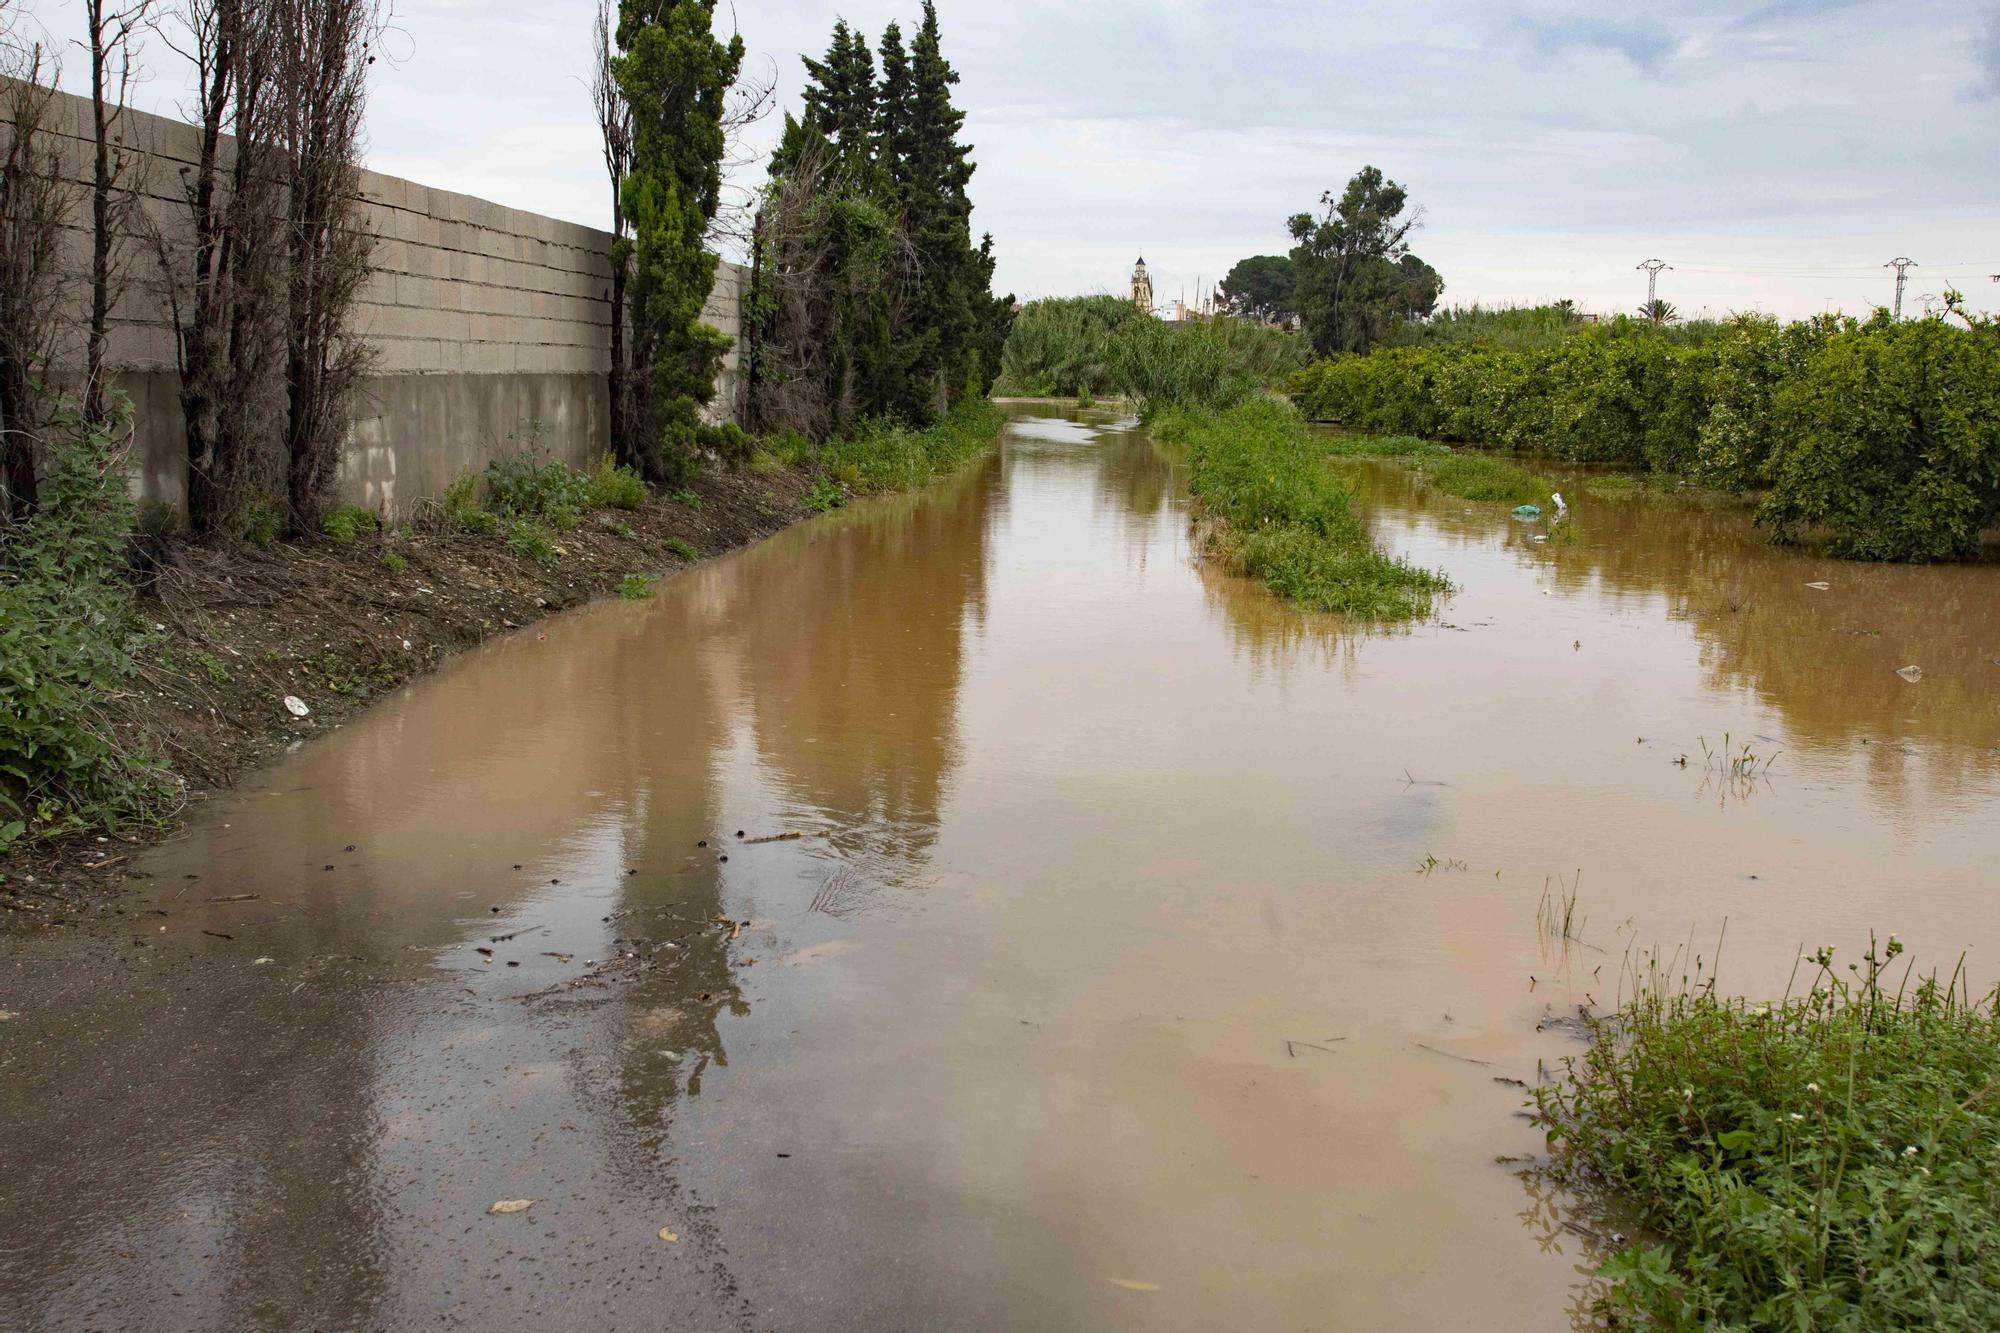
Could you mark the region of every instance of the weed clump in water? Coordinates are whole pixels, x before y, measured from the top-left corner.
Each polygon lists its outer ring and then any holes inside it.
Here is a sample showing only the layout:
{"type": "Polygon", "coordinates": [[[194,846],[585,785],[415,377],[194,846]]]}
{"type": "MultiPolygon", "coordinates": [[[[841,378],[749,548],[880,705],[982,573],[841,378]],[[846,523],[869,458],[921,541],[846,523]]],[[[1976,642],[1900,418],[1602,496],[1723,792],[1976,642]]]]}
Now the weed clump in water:
{"type": "Polygon", "coordinates": [[[1550,1136],[1556,1174],[1573,1184],[1608,1186],[1629,1201],[1649,1238],[1630,1246],[1606,1263],[1609,1312],[1618,1325],[1664,1329],[1991,1329],[2000,1320],[2000,993],[1974,1000],[1959,971],[1942,984],[1934,974],[1909,991],[1908,970],[1892,990],[1885,973],[1903,948],[1893,935],[1841,976],[1829,948],[1811,956],[1816,972],[1809,994],[1768,1006],[1721,999],[1710,982],[1672,992],[1655,976],[1616,1017],[1592,1021],[1592,1046],[1556,1084],[1536,1091],[1537,1117],[1550,1136]]]}
{"type": "Polygon", "coordinates": [[[1429,487],[1460,499],[1510,504],[1546,504],[1554,486],[1545,478],[1512,462],[1490,456],[1458,451],[1442,444],[1409,435],[1383,436],[1347,433],[1320,437],[1328,454],[1337,457],[1396,459],[1411,464],[1419,478],[1429,487]]]}
{"type": "Polygon", "coordinates": [[[1154,425],[1162,437],[1186,441],[1192,462],[1190,487],[1206,523],[1204,551],[1233,570],[1263,580],[1273,591],[1307,609],[1342,613],[1369,619],[1392,620],[1427,614],[1434,598],[1450,590],[1448,579],[1377,551],[1342,482],[1325,463],[1323,452],[1295,410],[1281,400],[1261,396],[1214,417],[1180,410],[1161,414],[1154,425]]]}
{"type": "Polygon", "coordinates": [[[1515,464],[1487,456],[1454,453],[1434,459],[1426,458],[1419,462],[1419,472],[1428,485],[1448,495],[1477,502],[1496,502],[1511,505],[1547,503],[1553,489],[1546,479],[1515,464]]]}

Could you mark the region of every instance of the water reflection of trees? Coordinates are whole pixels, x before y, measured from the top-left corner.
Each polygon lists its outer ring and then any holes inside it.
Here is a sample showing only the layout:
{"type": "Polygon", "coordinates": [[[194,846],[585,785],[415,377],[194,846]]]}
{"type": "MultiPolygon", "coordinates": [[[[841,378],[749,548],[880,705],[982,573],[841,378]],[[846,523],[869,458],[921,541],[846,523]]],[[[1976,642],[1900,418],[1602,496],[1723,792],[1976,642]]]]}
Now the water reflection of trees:
{"type": "MultiPolygon", "coordinates": [[[[1921,767],[1938,790],[1989,784],[2000,769],[2000,651],[2000,569],[1990,565],[1885,566],[1836,561],[1769,545],[1742,506],[1639,493],[1613,498],[1591,497],[1572,475],[1558,481],[1575,496],[1574,540],[1535,541],[1539,526],[1509,524],[1503,540],[1508,553],[1568,593],[1589,593],[1637,608],[1663,602],[1664,614],[1691,627],[1712,690],[1749,692],[1785,717],[1791,748],[1863,758],[1870,783],[1879,789],[1905,787],[1911,776],[1904,742],[1924,742],[1921,767]],[[1924,679],[1913,686],[1895,673],[1909,663],[1922,667],[1924,679]]],[[[1407,471],[1390,463],[1351,464],[1365,477],[1366,501],[1378,525],[1427,532],[1468,548],[1491,544],[1497,511],[1425,491],[1407,471]]]]}

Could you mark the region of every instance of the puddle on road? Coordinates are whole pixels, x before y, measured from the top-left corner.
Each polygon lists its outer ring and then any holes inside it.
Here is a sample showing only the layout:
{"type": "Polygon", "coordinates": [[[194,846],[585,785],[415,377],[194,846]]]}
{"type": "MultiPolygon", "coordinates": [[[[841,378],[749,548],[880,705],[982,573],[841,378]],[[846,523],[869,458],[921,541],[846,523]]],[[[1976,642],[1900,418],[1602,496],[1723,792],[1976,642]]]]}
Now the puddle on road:
{"type": "Polygon", "coordinates": [[[1923,958],[1994,976],[1993,819],[2000,767],[2000,569],[1857,567],[1767,548],[1740,513],[1651,499],[1576,500],[1574,544],[1539,543],[1501,510],[1428,495],[1390,464],[1358,465],[1379,537],[1461,585],[1435,625],[1356,634],[1193,564],[1174,458],[1136,430],[1024,411],[999,453],[931,493],[856,506],[670,580],[650,602],[599,606],[481,651],[255,778],[147,864],[160,910],[122,940],[134,960],[51,1041],[18,1045],[0,1106],[10,1130],[0,1308],[25,1325],[388,1327],[560,1315],[569,1326],[1260,1329],[1567,1326],[1590,1261],[1564,1207],[1494,1161],[1539,1147],[1513,1084],[1576,1047],[1541,1019],[1612,995],[1627,946],[1726,938],[1724,984],[1746,992],[1781,987],[1795,949],[1893,929],[1923,958]],[[1546,882],[1580,873],[1584,948],[1552,954],[1536,921],[1546,882]],[[1748,782],[1704,762],[1727,738],[1778,759],[1748,782]],[[64,1122],[26,1123],[61,1088],[64,1122]]]}

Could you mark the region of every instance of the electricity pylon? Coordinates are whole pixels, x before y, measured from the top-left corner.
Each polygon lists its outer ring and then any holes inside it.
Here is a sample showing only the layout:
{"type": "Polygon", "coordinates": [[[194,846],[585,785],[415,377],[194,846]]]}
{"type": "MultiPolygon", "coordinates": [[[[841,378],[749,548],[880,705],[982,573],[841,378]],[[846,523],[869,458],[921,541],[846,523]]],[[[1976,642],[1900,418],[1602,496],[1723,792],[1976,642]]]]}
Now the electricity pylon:
{"type": "Polygon", "coordinates": [[[1906,279],[1907,268],[1919,266],[1915,261],[1906,257],[1897,257],[1883,266],[1895,269],[1896,273],[1894,296],[1893,315],[1895,319],[1900,320],[1902,316],[1903,295],[1906,279]]]}
{"type": "Polygon", "coordinates": [[[1663,270],[1671,270],[1672,266],[1657,258],[1652,258],[1635,267],[1648,273],[1648,290],[1647,307],[1650,313],[1656,298],[1657,274],[1663,270]]]}

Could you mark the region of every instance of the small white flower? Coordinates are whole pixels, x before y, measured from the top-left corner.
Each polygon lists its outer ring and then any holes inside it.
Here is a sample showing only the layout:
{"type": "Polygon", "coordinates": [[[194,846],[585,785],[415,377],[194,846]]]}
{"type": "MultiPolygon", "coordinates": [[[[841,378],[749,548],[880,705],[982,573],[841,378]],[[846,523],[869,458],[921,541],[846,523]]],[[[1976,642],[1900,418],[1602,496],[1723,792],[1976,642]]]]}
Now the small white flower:
{"type": "Polygon", "coordinates": [[[1682,1091],[1682,1096],[1685,1101],[1692,1101],[1694,1097],[1694,1089],[1690,1086],[1685,1086],[1682,1091]]]}
{"type": "Polygon", "coordinates": [[[1807,1089],[1808,1092],[1817,1094],[1820,1090],[1819,1085],[1815,1082],[1808,1082],[1807,1089]]]}
{"type": "Polygon", "coordinates": [[[1806,1118],[1801,1114],[1795,1112],[1789,1114],[1789,1119],[1794,1122],[1801,1122],[1806,1118]]]}
{"type": "Polygon", "coordinates": [[[1905,1148],[1902,1155],[1906,1158],[1917,1156],[1919,1149],[1914,1144],[1905,1148]]]}

